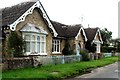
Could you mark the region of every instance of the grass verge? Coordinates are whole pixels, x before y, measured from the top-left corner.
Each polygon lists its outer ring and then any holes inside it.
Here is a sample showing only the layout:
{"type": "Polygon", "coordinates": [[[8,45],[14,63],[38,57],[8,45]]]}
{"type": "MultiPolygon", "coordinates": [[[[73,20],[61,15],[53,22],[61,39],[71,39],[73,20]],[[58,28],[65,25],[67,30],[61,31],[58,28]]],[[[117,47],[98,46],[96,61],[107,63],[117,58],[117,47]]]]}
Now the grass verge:
{"type": "Polygon", "coordinates": [[[95,69],[95,68],[104,66],[115,62],[118,61],[118,57],[107,57],[109,58],[104,58],[99,60],[95,60],[84,62],[78,62],[70,63],[55,65],[50,65],[34,68],[28,68],[13,70],[6,71],[2,72],[2,76],[3,80],[6,79],[10,80],[11,78],[12,80],[15,79],[13,80],[18,79],[16,80],[20,79],[23,80],[23,79],[27,80],[28,79],[33,79],[35,80],[40,79],[38,80],[42,79],[40,80],[47,79],[51,80],[55,79],[53,80],[58,79],[56,80],[66,78],[73,76],[82,74],[89,71],[90,70],[95,69]]]}

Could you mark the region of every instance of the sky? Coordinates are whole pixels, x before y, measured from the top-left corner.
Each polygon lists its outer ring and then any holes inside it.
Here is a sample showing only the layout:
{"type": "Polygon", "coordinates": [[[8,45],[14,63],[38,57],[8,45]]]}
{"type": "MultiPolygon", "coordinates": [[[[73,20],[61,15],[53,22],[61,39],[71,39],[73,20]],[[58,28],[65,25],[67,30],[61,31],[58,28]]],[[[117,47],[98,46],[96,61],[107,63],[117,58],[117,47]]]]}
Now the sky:
{"type": "MultiPolygon", "coordinates": [[[[88,28],[88,24],[89,26],[89,27],[93,28],[95,27],[99,27],[100,29],[107,28],[110,32],[111,30],[113,34],[112,35],[113,38],[117,38],[118,36],[118,3],[120,0],[40,0],[47,13],[51,20],[55,21],[69,25],[80,24],[82,24],[84,28],[88,28]]],[[[0,8],[2,8],[17,4],[25,1],[31,1],[29,0],[0,0],[0,8]]]]}

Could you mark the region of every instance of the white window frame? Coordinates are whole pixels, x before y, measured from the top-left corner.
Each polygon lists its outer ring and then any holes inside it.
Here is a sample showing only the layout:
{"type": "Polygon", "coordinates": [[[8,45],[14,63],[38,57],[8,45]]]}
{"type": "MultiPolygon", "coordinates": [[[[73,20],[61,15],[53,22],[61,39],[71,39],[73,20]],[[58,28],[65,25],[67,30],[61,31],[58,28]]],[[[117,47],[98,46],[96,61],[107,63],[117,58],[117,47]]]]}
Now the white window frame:
{"type": "Polygon", "coordinates": [[[26,55],[30,55],[32,52],[32,42],[35,42],[35,53],[36,51],[37,53],[38,54],[34,54],[36,55],[47,55],[46,50],[46,35],[45,34],[33,33],[23,32],[25,33],[22,33],[23,38],[25,41],[29,41],[30,43],[30,52],[26,52],[25,51],[26,55]],[[44,53],[42,53],[41,50],[42,44],[41,46],[42,42],[44,42],[44,53]],[[30,40],[25,40],[25,35],[29,35],[30,36],[30,40]],[[40,52],[38,52],[37,51],[39,50],[37,50],[38,48],[37,43],[40,42],[40,52]],[[35,36],[35,41],[31,40],[33,35],[35,36]],[[40,37],[40,41],[38,41],[37,39],[38,35],[40,37]],[[41,41],[42,40],[41,37],[44,37],[44,41],[41,41]]]}
{"type": "Polygon", "coordinates": [[[97,43],[99,44],[95,44],[97,45],[96,48],[96,53],[100,53],[100,43],[97,43]]]}
{"type": "Polygon", "coordinates": [[[58,39],[53,39],[52,42],[52,54],[60,54],[60,40],[58,39]],[[58,47],[59,51],[57,51],[57,50],[57,45],[59,45],[59,49],[58,47]],[[56,42],[56,43],[55,44],[55,42],[56,42]],[[57,42],[58,42],[58,43],[57,44],[57,42]]]}

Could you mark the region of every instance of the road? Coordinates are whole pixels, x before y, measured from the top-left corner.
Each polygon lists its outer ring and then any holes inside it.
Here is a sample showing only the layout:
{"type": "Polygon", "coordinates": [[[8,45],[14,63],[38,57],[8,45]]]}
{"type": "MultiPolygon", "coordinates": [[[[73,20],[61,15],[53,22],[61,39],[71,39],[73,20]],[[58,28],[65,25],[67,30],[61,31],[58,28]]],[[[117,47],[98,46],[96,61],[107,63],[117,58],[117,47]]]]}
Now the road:
{"type": "Polygon", "coordinates": [[[95,69],[92,71],[90,72],[92,73],[85,74],[80,76],[74,77],[76,78],[68,79],[69,80],[120,80],[119,76],[120,78],[119,74],[120,76],[119,72],[120,66],[118,66],[120,63],[120,61],[118,64],[117,62],[112,64],[111,64],[104,67],[99,68],[95,69]]]}

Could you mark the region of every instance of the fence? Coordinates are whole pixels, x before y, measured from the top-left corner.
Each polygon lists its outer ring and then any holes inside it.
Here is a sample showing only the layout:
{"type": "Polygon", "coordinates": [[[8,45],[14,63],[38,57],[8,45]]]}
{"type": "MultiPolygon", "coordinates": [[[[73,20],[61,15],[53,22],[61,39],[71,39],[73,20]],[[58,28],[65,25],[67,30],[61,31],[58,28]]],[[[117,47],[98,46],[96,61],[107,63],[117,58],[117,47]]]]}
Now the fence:
{"type": "Polygon", "coordinates": [[[4,59],[3,60],[2,65],[1,63],[0,67],[2,67],[2,70],[15,69],[29,67],[34,66],[47,65],[51,64],[49,65],[54,65],[68,63],[76,61],[80,61],[81,60],[81,56],[79,55],[72,55],[68,56],[34,56],[26,57],[18,58],[4,59]]]}
{"type": "Polygon", "coordinates": [[[81,56],[79,55],[72,55],[66,56],[62,55],[64,56],[39,56],[33,57],[34,59],[34,64],[35,62],[34,66],[36,66],[40,64],[44,65],[53,64],[51,65],[61,64],[68,63],[76,61],[80,61],[81,60],[81,56]]]}
{"type": "Polygon", "coordinates": [[[103,53],[104,57],[111,57],[112,55],[112,53],[103,53]]]}

